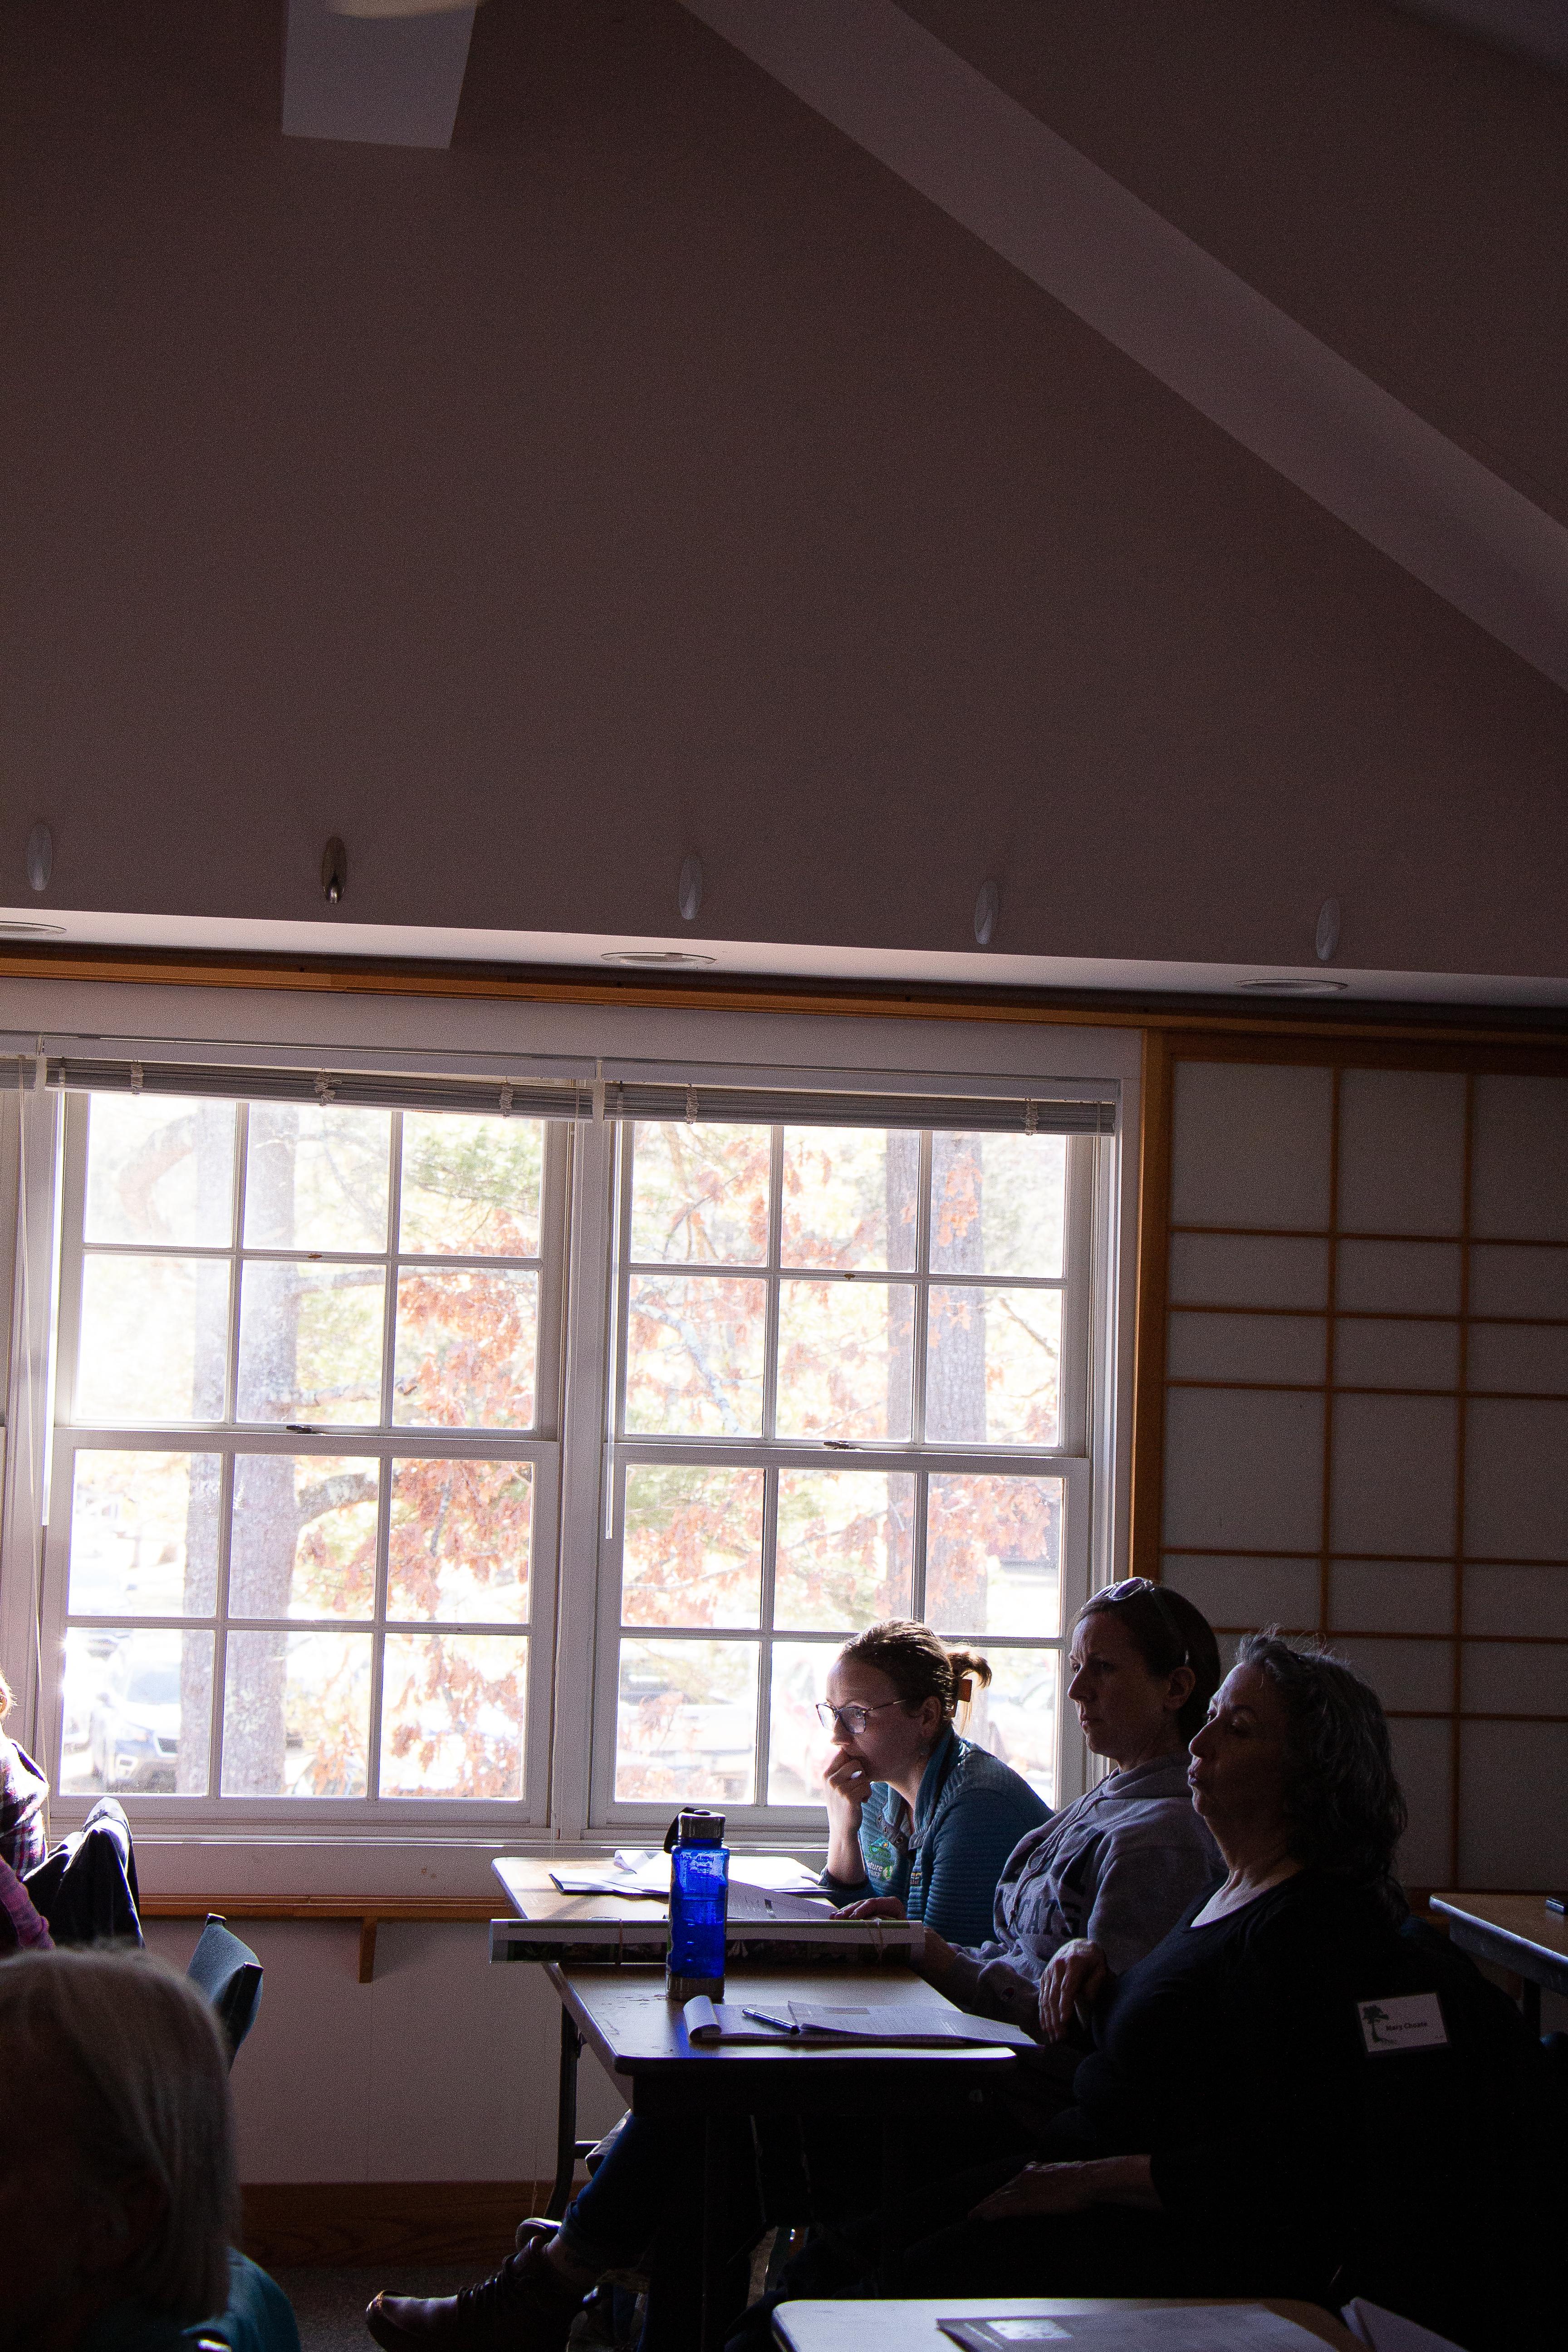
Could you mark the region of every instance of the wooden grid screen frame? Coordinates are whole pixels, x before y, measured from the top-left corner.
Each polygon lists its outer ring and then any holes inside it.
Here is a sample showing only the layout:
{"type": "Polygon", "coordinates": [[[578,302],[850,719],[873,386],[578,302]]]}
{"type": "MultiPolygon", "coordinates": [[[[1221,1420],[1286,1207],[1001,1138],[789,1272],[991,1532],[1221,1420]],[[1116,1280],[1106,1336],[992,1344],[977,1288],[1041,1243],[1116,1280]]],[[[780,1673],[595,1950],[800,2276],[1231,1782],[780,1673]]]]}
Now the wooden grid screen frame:
{"type": "Polygon", "coordinates": [[[1262,1623],[1321,1636],[1380,1687],[1413,1814],[1401,1867],[1415,1884],[1551,1888],[1568,1876],[1568,1055],[1552,1048],[1152,1034],[1147,1042],[1135,1382],[1132,1566],[1186,1591],[1214,1621],[1225,1648],[1262,1623]]]}

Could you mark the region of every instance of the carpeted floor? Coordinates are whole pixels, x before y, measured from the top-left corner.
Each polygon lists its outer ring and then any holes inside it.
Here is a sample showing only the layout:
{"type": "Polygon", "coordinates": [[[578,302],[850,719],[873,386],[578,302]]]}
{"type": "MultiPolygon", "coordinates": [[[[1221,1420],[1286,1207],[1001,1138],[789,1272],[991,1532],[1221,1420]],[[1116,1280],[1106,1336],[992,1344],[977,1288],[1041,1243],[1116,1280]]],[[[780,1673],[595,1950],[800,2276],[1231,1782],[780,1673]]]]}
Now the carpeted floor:
{"type": "Polygon", "coordinates": [[[291,2301],[299,2325],[302,2352],[375,2352],[363,2323],[363,2309],[373,2295],[381,2288],[426,2296],[449,2295],[478,2275],[474,2263],[455,2267],[426,2268],[382,2265],[374,2271],[336,2267],[279,2269],[272,2273],[291,2301]]]}

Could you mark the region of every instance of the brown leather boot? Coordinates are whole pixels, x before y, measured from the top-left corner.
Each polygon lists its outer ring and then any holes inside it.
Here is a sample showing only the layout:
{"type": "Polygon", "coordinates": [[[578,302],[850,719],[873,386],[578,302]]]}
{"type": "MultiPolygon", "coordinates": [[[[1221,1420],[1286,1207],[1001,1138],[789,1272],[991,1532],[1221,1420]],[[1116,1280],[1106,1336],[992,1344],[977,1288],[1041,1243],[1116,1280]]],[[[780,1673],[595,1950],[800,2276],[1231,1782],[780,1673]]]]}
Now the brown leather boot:
{"type": "Polygon", "coordinates": [[[379,2294],[366,2309],[366,2326],[373,2338],[388,2352],[561,2352],[586,2290],[565,2280],[544,2257],[545,2234],[523,2235],[530,2229],[553,2236],[555,2224],[522,2225],[518,2233],[521,2247],[492,2276],[446,2298],[417,2298],[379,2294]]]}

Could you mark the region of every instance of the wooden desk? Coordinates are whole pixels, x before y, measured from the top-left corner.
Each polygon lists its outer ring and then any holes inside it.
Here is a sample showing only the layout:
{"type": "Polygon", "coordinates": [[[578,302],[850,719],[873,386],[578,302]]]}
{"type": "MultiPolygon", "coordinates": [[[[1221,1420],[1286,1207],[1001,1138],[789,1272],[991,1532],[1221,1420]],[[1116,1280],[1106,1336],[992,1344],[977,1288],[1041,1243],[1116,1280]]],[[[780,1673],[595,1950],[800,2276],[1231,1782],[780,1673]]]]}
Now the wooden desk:
{"type": "MultiPolygon", "coordinates": [[[[956,2347],[937,2328],[937,2317],[1025,2315],[1068,2318],[1076,2315],[1182,2306],[1183,2299],[982,2298],[960,2296],[938,2301],[830,2302],[799,2301],[778,2305],[773,2317],[775,2340],[784,2352],[956,2352],[956,2347]]],[[[1344,2352],[1361,2352],[1345,2327],[1316,2305],[1287,2300],[1267,2299],[1256,2306],[1289,2320],[1316,2338],[1344,2352]]]]}
{"type": "MultiPolygon", "coordinates": [[[[966,2105],[972,2093],[1017,2064],[1009,2048],[853,2050],[732,2044],[691,2048],[679,2008],[667,1999],[663,1968],[629,1965],[613,1969],[549,1964],[545,1971],[563,2002],[562,2103],[558,2145],[562,2158],[575,2146],[575,2065],[584,2043],[625,2092],[634,2116],[704,2122],[702,2352],[718,2352],[711,2286],[720,2258],[713,2221],[721,2151],[719,2121],[748,2114],[828,2115],[858,2112],[881,2124],[885,2178],[896,2176],[909,2117],[966,2105]]],[[[823,1974],[744,1967],[728,1970],[727,1996],[769,2007],[822,1991],[823,1974]]],[[[856,1979],[855,1999],[869,2008],[917,2004],[944,2012],[953,2008],[944,1997],[904,1969],[887,1968],[856,1979]]]]}
{"type": "Polygon", "coordinates": [[[1522,1979],[1521,2008],[1528,2027],[1538,2037],[1541,2028],[1541,1993],[1542,1989],[1568,1996],[1568,1922],[1562,1914],[1547,1910],[1545,1897],[1538,1895],[1448,1893],[1431,1895],[1431,1908],[1447,1918],[1451,1940],[1460,1950],[1515,1973],[1522,1979]]]}

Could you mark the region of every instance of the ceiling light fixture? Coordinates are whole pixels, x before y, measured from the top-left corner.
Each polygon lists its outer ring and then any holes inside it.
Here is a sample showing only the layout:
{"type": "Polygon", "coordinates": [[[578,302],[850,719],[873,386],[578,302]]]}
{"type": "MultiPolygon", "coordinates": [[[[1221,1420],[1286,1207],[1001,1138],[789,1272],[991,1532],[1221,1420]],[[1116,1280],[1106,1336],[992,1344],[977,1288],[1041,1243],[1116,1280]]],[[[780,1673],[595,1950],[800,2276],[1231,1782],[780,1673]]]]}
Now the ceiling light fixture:
{"type": "Polygon", "coordinates": [[[1242,990],[1272,994],[1304,996],[1325,996],[1347,992],[1349,985],[1346,982],[1310,976],[1287,975],[1275,977],[1263,977],[1242,980],[1236,984],[1242,990]]]}
{"type": "Polygon", "coordinates": [[[600,960],[611,964],[670,968],[689,968],[712,966],[717,960],[712,956],[686,950],[614,950],[602,953],[600,960]]]}

